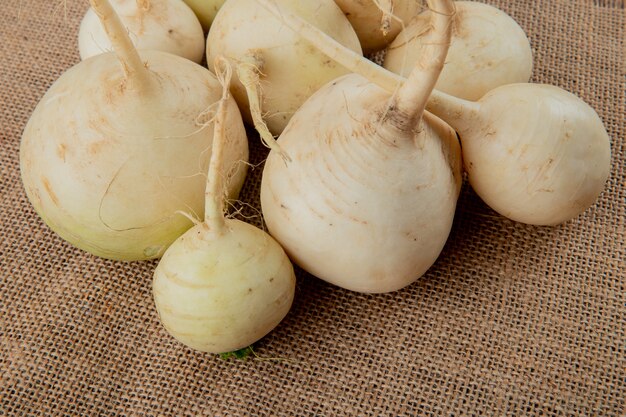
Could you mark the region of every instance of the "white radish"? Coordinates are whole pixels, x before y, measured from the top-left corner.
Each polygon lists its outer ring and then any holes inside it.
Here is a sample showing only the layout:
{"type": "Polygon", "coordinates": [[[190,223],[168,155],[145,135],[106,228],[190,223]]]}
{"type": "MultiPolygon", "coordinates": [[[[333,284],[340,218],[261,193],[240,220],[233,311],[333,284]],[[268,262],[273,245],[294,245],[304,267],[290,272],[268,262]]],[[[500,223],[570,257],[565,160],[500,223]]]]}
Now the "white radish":
{"type": "Polygon", "coordinates": [[[184,0],[187,5],[192,9],[198,18],[205,32],[208,32],[211,25],[217,13],[226,0],[184,0]]]}
{"type": "Polygon", "coordinates": [[[242,221],[224,218],[223,158],[223,147],[226,142],[225,128],[228,99],[229,66],[223,70],[224,95],[216,116],[213,148],[206,191],[205,219],[183,235],[168,248],[154,272],[153,293],[155,304],[163,325],[170,334],[185,345],[197,350],[213,353],[231,352],[249,346],[266,335],[280,323],[290,309],[295,294],[295,276],[292,265],[282,248],[267,233],[242,221]]]}
{"type": "Polygon", "coordinates": [[[354,28],[359,38],[363,51],[367,54],[383,49],[389,45],[411,19],[416,16],[421,8],[421,1],[415,0],[335,0],[354,28]]]}
{"type": "MultiPolygon", "coordinates": [[[[264,119],[272,134],[277,135],[282,131],[294,112],[301,106],[303,102],[328,81],[348,73],[346,69],[328,58],[283,25],[280,20],[262,8],[253,0],[229,0],[222,7],[212,26],[207,39],[207,59],[210,66],[216,56],[223,56],[229,59],[238,74],[233,81],[232,93],[248,123],[254,121],[265,142],[271,145],[273,137],[262,124],[264,119]],[[254,109],[250,115],[250,107],[254,109]]],[[[361,52],[357,36],[345,17],[333,0],[314,1],[288,0],[275,0],[278,4],[287,8],[330,35],[340,43],[357,52],[361,52]]]]}
{"type": "MultiPolygon", "coordinates": [[[[523,30],[512,18],[502,11],[492,6],[474,1],[455,1],[456,14],[453,25],[452,39],[445,65],[436,86],[437,89],[457,97],[472,100],[477,100],[494,88],[504,84],[528,82],[532,72],[532,51],[528,40],[523,30]]],[[[429,31],[430,11],[425,11],[409,24],[396,38],[387,50],[383,66],[391,71],[406,77],[422,57],[426,48],[424,33],[429,31]]]]}
{"type": "MultiPolygon", "coordinates": [[[[450,34],[448,29],[451,13],[451,1],[433,0],[428,3],[438,11],[433,18],[432,48],[430,59],[414,70],[408,80],[392,95],[357,74],[347,75],[323,87],[298,110],[277,142],[292,160],[286,163],[275,151],[271,151],[264,168],[261,190],[262,209],[270,233],[280,242],[294,262],[317,277],[349,290],[372,293],[389,292],[405,287],[422,276],[438,257],[450,232],[461,182],[461,161],[459,145],[454,131],[438,119],[424,112],[424,105],[442,67],[450,34]]],[[[272,9],[272,1],[259,0],[263,4],[272,9]]]]}
{"type": "MultiPolygon", "coordinates": [[[[181,0],[110,0],[113,7],[126,28],[136,48],[140,50],[158,50],[181,56],[197,63],[201,62],[204,55],[205,43],[204,34],[200,23],[192,10],[181,0]]],[[[81,23],[78,38],[80,57],[84,60],[91,57],[111,50],[112,46],[106,31],[95,10],[91,7],[86,13],[81,23]]]]}
{"type": "MultiPolygon", "coordinates": [[[[117,55],[108,53],[81,62],[63,74],[50,88],[35,109],[23,133],[20,150],[20,166],[26,192],[35,209],[52,230],[76,246],[101,257],[126,260],[158,258],[172,242],[193,224],[184,214],[198,218],[203,209],[204,173],[208,164],[213,133],[210,120],[211,110],[221,97],[221,85],[210,71],[184,58],[158,51],[145,51],[139,56],[108,0],[91,0],[92,6],[102,18],[117,55]]],[[[235,102],[231,100],[227,125],[229,140],[225,152],[225,166],[233,176],[229,189],[231,198],[236,196],[243,182],[248,152],[246,132],[235,102]]]]}
{"type": "Polygon", "coordinates": [[[427,108],[447,121],[459,134],[462,142],[464,164],[472,187],[487,204],[502,215],[520,222],[537,225],[555,225],[573,219],[592,205],[603,190],[610,171],[610,140],[601,120],[592,108],[573,94],[555,86],[523,83],[501,86],[489,92],[476,103],[464,101],[441,93],[432,95],[427,108]]]}
{"type": "MultiPolygon", "coordinates": [[[[520,83],[501,86],[489,92],[477,102],[459,99],[434,89],[425,107],[452,126],[458,133],[461,140],[464,164],[469,174],[469,182],[482,199],[494,209],[506,217],[520,222],[537,225],[554,225],[573,219],[592,205],[602,192],[610,171],[610,139],[600,118],[592,108],[578,97],[560,88],[551,85],[520,83]]],[[[334,42],[314,27],[283,10],[281,14],[283,21],[330,57],[388,91],[393,93],[404,82],[403,78],[382,68],[334,42]]],[[[424,45],[431,45],[427,39],[424,45]]]]}

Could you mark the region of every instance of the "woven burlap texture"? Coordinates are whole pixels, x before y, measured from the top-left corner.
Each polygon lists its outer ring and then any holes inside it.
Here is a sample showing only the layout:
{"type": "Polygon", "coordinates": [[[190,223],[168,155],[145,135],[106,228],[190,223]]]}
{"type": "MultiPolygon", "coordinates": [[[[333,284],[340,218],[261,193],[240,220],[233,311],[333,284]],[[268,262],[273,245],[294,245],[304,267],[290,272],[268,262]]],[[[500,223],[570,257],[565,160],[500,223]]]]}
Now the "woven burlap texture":
{"type": "MultiPolygon", "coordinates": [[[[625,10],[623,1],[559,0],[490,0],[517,20],[530,37],[535,63],[533,81],[555,84],[577,94],[598,111],[612,139],[612,171],[606,188],[596,204],[577,219],[556,227],[533,227],[509,221],[487,208],[466,184],[463,188],[451,237],[439,260],[424,277],[404,290],[384,295],[362,295],[342,290],[299,271],[296,298],[291,312],[276,330],[255,346],[259,357],[243,362],[227,361],[188,349],[171,338],[160,325],[151,296],[151,279],[155,262],[122,263],[99,259],[72,247],[51,232],[35,214],[21,186],[18,159],[20,136],[27,120],[43,93],[64,70],[78,62],[77,29],[87,1],[1,0],[0,11],[0,415],[21,416],[103,415],[214,416],[486,416],[624,416],[626,412],[626,287],[624,234],[626,190],[625,171],[625,10]]],[[[245,216],[260,226],[258,195],[262,167],[252,169],[242,195],[245,216]]],[[[256,140],[251,140],[252,163],[262,163],[267,151],[256,140]]]]}

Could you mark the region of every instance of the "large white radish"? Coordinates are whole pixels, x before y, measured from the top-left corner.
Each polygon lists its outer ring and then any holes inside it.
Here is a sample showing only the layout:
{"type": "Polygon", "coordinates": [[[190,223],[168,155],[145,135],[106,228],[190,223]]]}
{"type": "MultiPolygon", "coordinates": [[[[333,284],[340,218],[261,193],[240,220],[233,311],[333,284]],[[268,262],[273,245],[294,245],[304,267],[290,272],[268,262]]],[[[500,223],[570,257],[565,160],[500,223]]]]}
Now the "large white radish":
{"type": "Polygon", "coordinates": [[[422,6],[421,1],[415,0],[335,0],[354,28],[359,38],[363,51],[367,54],[383,49],[391,43],[409,21],[417,15],[422,6]]]}
{"type": "Polygon", "coordinates": [[[226,143],[226,130],[228,106],[228,86],[230,78],[230,70],[228,66],[223,69],[219,69],[225,91],[215,119],[214,141],[205,196],[206,200],[204,221],[198,224],[174,242],[167,250],[154,272],[153,293],[155,304],[161,320],[167,331],[179,341],[190,347],[204,352],[221,353],[234,351],[249,346],[269,333],[287,314],[293,301],[295,289],[295,277],[292,265],[282,248],[265,232],[240,220],[224,218],[224,207],[225,189],[223,182],[228,173],[223,170],[223,150],[226,143]]]}
{"type": "MultiPolygon", "coordinates": [[[[272,143],[273,137],[263,126],[262,115],[272,134],[277,135],[282,131],[293,114],[303,102],[328,81],[348,73],[346,69],[328,58],[282,24],[281,19],[274,16],[261,7],[253,0],[228,0],[222,7],[212,26],[207,39],[207,58],[210,66],[216,56],[226,56],[237,70],[233,85],[232,92],[248,122],[254,122],[266,143],[272,143]]],[[[312,1],[290,0],[275,0],[278,4],[289,9],[356,52],[361,52],[357,36],[345,17],[333,0],[312,1]]]]}
{"type": "MultiPolygon", "coordinates": [[[[347,75],[323,87],[298,110],[277,142],[291,160],[286,163],[278,152],[271,151],[264,168],[261,190],[262,209],[270,233],[280,242],[292,259],[305,270],[331,283],[354,291],[377,293],[398,290],[417,280],[437,259],[446,241],[452,224],[461,182],[461,161],[459,145],[451,128],[424,112],[424,106],[443,64],[450,34],[449,21],[452,13],[450,0],[433,0],[428,3],[439,12],[434,15],[430,59],[415,69],[405,84],[393,95],[358,75],[347,75]]],[[[270,9],[272,1],[258,0],[270,9]]]]}
{"type": "MultiPolygon", "coordinates": [[[[537,225],[554,225],[573,219],[592,205],[603,190],[610,171],[610,139],[600,118],[592,108],[578,97],[558,87],[542,84],[517,83],[501,86],[489,92],[477,102],[462,100],[434,89],[425,107],[457,130],[462,144],[463,158],[469,177],[470,184],[489,205],[504,216],[520,222],[537,225]]],[[[298,17],[283,10],[280,15],[283,22],[333,59],[390,92],[394,92],[404,82],[404,78],[386,70],[350,51],[298,17]]]]}
{"type": "MultiPolygon", "coordinates": [[[[184,214],[198,217],[203,209],[204,173],[208,163],[213,134],[211,119],[214,106],[221,98],[221,87],[215,76],[206,69],[186,59],[162,52],[146,51],[139,56],[107,0],[92,0],[91,5],[102,17],[117,55],[103,54],[81,62],[62,75],[50,88],[35,109],[23,133],[20,151],[20,164],[25,190],[35,209],[52,230],[74,245],[102,257],[126,260],[158,258],[173,241],[193,224],[184,214]]],[[[245,129],[235,102],[231,100],[228,112],[228,142],[225,152],[225,165],[233,177],[230,186],[230,196],[235,197],[243,182],[248,151],[245,129]]]]}
{"type": "MultiPolygon", "coordinates": [[[[512,18],[502,11],[492,6],[474,1],[455,1],[456,12],[453,24],[452,39],[445,65],[436,86],[438,90],[460,98],[471,100],[477,100],[494,88],[504,84],[528,82],[532,72],[532,52],[528,39],[523,30],[512,18]]],[[[428,46],[425,42],[424,34],[429,30],[430,11],[425,11],[414,19],[396,38],[387,49],[384,62],[384,67],[403,76],[408,76],[412,68],[419,62],[428,46]]]]}
{"type": "MultiPolygon", "coordinates": [[[[126,28],[136,48],[140,50],[157,50],[167,52],[184,57],[197,63],[201,62],[204,55],[205,43],[204,35],[200,23],[191,9],[181,0],[111,0],[112,5],[126,28]]],[[[111,50],[112,46],[104,26],[94,8],[89,8],[81,23],[78,40],[81,59],[85,59],[111,50]]]]}

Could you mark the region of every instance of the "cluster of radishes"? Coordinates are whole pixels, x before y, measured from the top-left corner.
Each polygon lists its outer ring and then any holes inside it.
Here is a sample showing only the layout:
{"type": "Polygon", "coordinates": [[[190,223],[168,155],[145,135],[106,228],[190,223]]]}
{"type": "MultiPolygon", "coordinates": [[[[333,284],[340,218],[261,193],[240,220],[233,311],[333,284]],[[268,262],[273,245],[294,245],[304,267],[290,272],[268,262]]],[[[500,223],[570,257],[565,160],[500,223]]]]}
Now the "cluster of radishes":
{"type": "Polygon", "coordinates": [[[506,217],[529,224],[552,225],[571,219],[593,204],[605,185],[610,165],[609,138],[596,112],[578,98],[555,86],[528,84],[532,67],[531,50],[523,30],[503,12],[481,3],[428,0],[428,11],[416,0],[220,0],[90,0],[91,7],[80,28],[79,50],[83,61],[64,73],[45,94],[25,128],[20,149],[22,176],[27,195],[41,218],[65,240],[96,255],[116,260],[142,260],[162,257],[154,273],[153,290],[155,304],[165,328],[184,344],[202,351],[220,353],[247,347],[273,329],[287,314],[294,298],[295,278],[290,259],[317,277],[353,291],[377,293],[398,290],[417,280],[436,261],[449,235],[465,168],[471,185],[486,203],[506,217]],[[225,199],[236,198],[245,178],[248,149],[243,119],[254,125],[270,151],[263,173],[260,202],[269,233],[225,215],[225,199]],[[363,53],[387,48],[384,69],[363,57],[363,53]],[[198,64],[205,56],[209,69],[198,64]]]}

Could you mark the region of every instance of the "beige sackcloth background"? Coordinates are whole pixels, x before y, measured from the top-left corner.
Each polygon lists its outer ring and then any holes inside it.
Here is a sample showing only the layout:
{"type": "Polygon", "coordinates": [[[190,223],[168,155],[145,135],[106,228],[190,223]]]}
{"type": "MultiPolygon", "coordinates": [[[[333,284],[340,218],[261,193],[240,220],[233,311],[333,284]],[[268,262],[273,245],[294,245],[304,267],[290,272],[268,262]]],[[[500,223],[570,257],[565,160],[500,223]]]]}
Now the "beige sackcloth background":
{"type": "MultiPolygon", "coordinates": [[[[77,27],[87,6],[86,0],[42,0],[0,0],[0,416],[487,416],[626,416],[626,255],[624,239],[626,193],[625,102],[625,1],[575,0],[489,0],[515,18],[528,34],[534,53],[534,82],[553,83],[576,94],[597,109],[612,139],[612,171],[605,190],[595,205],[579,217],[558,227],[533,227],[509,221],[487,208],[465,184],[450,238],[439,260],[422,279],[405,289],[387,295],[362,295],[339,289],[299,271],[296,298],[291,312],[276,330],[256,345],[257,355],[271,360],[228,361],[190,350],[169,337],[159,323],[150,293],[153,262],[122,263],[99,259],[74,248],[53,234],[37,217],[26,198],[19,178],[18,153],[21,132],[38,99],[64,70],[77,62],[77,27]]],[[[261,167],[251,171],[241,198],[252,206],[242,212],[247,217],[256,215],[261,167]]],[[[251,136],[252,163],[261,163],[267,151],[251,136]]]]}

